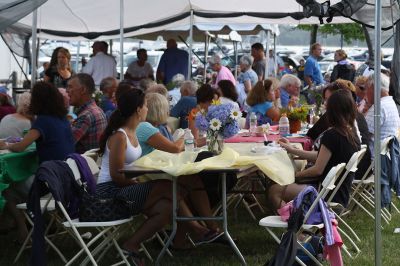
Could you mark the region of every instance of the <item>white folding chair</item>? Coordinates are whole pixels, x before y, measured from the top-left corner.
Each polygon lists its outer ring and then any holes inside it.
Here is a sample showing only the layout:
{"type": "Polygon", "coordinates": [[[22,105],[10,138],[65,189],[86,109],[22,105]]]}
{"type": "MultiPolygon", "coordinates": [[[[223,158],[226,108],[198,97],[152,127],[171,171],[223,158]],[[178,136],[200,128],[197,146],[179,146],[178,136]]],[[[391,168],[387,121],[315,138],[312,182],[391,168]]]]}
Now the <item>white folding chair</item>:
{"type": "MultiPolygon", "coordinates": [[[[374,209],[375,207],[374,195],[369,191],[374,188],[374,175],[372,171],[375,162],[371,162],[371,164],[365,173],[361,180],[353,180],[353,191],[350,197],[350,201],[354,204],[350,206],[353,207],[356,205],[360,207],[363,211],[367,213],[367,215],[373,219],[375,219],[375,217],[372,213],[368,208],[374,209]],[[364,207],[363,201],[366,205],[364,207]]],[[[381,150],[380,154],[384,155],[389,153],[388,145],[393,138],[393,136],[387,138],[382,141],[381,146],[381,150]]],[[[381,212],[381,216],[384,221],[389,225],[391,218],[391,214],[386,208],[382,208],[381,212]]],[[[399,210],[392,203],[396,210],[399,210]]]]}
{"type": "Polygon", "coordinates": [[[89,150],[82,154],[82,156],[86,156],[92,158],[95,163],[96,163],[99,168],[101,167],[101,163],[102,157],[99,156],[98,151],[99,153],[99,148],[97,148],[89,150]]]}
{"type": "MultiPolygon", "coordinates": [[[[303,223],[300,228],[296,235],[299,236],[302,232],[307,231],[316,231],[323,228],[325,224],[307,224],[306,222],[312,213],[319,202],[320,199],[324,199],[329,191],[333,190],[335,186],[335,180],[339,177],[345,166],[345,163],[341,163],[334,167],[330,170],[325,178],[322,183],[322,188],[318,194],[315,200],[304,217],[303,223]]],[[[281,216],[267,216],[259,221],[259,225],[265,228],[268,232],[278,244],[280,244],[280,240],[276,234],[272,230],[272,228],[280,228],[284,229],[288,227],[288,223],[281,220],[281,216]]],[[[316,263],[316,265],[323,266],[302,244],[298,239],[297,241],[298,245],[304,252],[308,256],[316,263]]],[[[305,264],[296,256],[296,260],[300,265],[305,266],[305,264]]]]}
{"type": "MultiPolygon", "coordinates": [[[[354,174],[357,170],[357,166],[365,154],[367,149],[366,145],[363,145],[360,151],[354,153],[345,167],[345,171],[336,184],[335,188],[332,192],[327,200],[327,204],[330,209],[335,215],[336,219],[340,221],[341,225],[344,225],[352,234],[355,239],[360,242],[361,240],[355,232],[344,220],[340,215],[343,213],[346,208],[340,204],[332,201],[333,199],[343,183],[351,172],[354,174]],[[336,212],[335,209],[340,209],[339,213],[336,212]]],[[[342,228],[338,227],[339,232],[344,235],[356,250],[356,257],[360,253],[360,249],[353,240],[353,238],[348,235],[342,228]]],[[[353,257],[345,245],[343,247],[346,254],[353,258],[353,257]]]]}

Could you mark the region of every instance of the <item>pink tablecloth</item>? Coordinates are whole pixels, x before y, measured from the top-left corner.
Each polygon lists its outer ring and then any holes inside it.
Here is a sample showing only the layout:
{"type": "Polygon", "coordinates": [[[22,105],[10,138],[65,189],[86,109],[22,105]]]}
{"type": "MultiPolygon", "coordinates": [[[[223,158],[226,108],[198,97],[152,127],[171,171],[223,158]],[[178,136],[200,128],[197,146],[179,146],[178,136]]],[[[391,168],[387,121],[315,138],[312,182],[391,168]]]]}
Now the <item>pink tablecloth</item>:
{"type": "MultiPolygon", "coordinates": [[[[239,134],[225,140],[226,143],[234,143],[251,142],[260,143],[264,142],[264,137],[248,136],[244,136],[239,134]]],[[[312,148],[312,140],[307,137],[292,137],[288,138],[288,140],[293,143],[300,143],[303,145],[303,149],[306,150],[311,150],[312,148]]],[[[269,134],[268,136],[267,134],[268,141],[275,141],[279,139],[281,135],[277,134],[269,134]]]]}

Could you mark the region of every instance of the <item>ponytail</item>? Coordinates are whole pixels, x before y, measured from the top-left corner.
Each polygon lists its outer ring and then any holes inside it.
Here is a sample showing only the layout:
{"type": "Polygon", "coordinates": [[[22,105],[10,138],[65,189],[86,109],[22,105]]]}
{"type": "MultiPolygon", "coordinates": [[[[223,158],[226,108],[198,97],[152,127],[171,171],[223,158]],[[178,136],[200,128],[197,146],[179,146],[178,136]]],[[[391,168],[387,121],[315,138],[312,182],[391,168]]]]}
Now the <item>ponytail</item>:
{"type": "Polygon", "coordinates": [[[126,122],[127,118],[122,116],[122,115],[119,109],[116,109],[111,115],[107,126],[100,138],[99,145],[99,156],[103,155],[106,149],[106,144],[109,137],[117,130],[123,126],[126,122]]]}

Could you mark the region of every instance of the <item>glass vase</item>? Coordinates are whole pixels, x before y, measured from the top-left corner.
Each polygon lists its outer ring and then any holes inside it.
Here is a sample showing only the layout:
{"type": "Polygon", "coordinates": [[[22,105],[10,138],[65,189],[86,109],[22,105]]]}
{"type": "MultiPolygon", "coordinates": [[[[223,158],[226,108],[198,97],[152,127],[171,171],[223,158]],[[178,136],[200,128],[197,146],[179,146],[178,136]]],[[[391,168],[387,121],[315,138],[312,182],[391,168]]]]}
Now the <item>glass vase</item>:
{"type": "Polygon", "coordinates": [[[214,135],[208,136],[207,141],[207,145],[208,151],[212,152],[212,153],[217,155],[221,153],[223,149],[224,145],[224,140],[222,136],[218,134],[216,135],[214,135]]]}

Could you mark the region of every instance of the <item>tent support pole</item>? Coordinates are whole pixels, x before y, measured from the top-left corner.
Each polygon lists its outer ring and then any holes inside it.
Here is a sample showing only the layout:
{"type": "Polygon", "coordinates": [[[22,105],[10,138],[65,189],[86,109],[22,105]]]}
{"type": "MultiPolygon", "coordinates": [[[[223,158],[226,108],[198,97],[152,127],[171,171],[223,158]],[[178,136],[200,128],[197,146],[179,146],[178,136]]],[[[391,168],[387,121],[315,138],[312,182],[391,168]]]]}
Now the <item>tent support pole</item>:
{"type": "Polygon", "coordinates": [[[207,72],[208,56],[209,43],[209,39],[208,32],[206,32],[205,37],[205,50],[204,67],[204,73],[203,84],[204,84],[208,83],[206,82],[207,72]]]}
{"type": "Polygon", "coordinates": [[[276,51],[276,35],[274,32],[273,37],[273,43],[274,59],[274,77],[277,77],[278,75],[278,63],[277,56],[278,58],[276,51]]]}
{"type": "Polygon", "coordinates": [[[265,55],[266,61],[264,75],[264,80],[268,78],[269,62],[270,64],[269,55],[270,38],[270,30],[267,30],[266,33],[267,37],[265,38],[267,39],[266,42],[265,55]]]}
{"type": "Polygon", "coordinates": [[[81,41],[78,41],[77,54],[76,53],[75,64],[76,62],[75,66],[75,70],[74,68],[75,73],[78,73],[79,64],[80,58],[79,60],[80,56],[80,53],[81,41]]]}
{"type": "Polygon", "coordinates": [[[124,0],[120,0],[120,78],[119,76],[120,81],[122,81],[124,76],[123,69],[124,71],[124,60],[123,62],[124,56],[123,52],[124,50],[124,44],[123,46],[124,38],[124,0]]]}
{"type": "Polygon", "coordinates": [[[381,162],[380,157],[381,143],[380,136],[381,138],[380,125],[380,109],[381,111],[380,96],[381,96],[380,89],[381,52],[381,17],[382,13],[381,6],[381,0],[375,0],[375,41],[374,66],[375,70],[374,81],[375,86],[374,87],[374,126],[375,130],[374,137],[374,168],[375,190],[375,265],[380,266],[382,261],[381,254],[382,245],[381,226],[381,184],[380,180],[381,172],[381,162]]]}
{"type": "Polygon", "coordinates": [[[192,65],[191,67],[192,59],[193,41],[193,26],[194,20],[193,9],[191,9],[190,14],[190,21],[189,38],[189,48],[188,65],[188,77],[185,77],[189,80],[191,79],[192,73],[192,65]]]}
{"type": "Polygon", "coordinates": [[[37,73],[37,10],[36,8],[33,12],[32,31],[32,49],[31,72],[31,88],[33,88],[35,81],[36,83],[37,73]]]}
{"type": "Polygon", "coordinates": [[[235,80],[237,80],[238,72],[238,43],[237,41],[233,41],[234,50],[235,56],[235,71],[234,69],[235,76],[235,80]]]}

